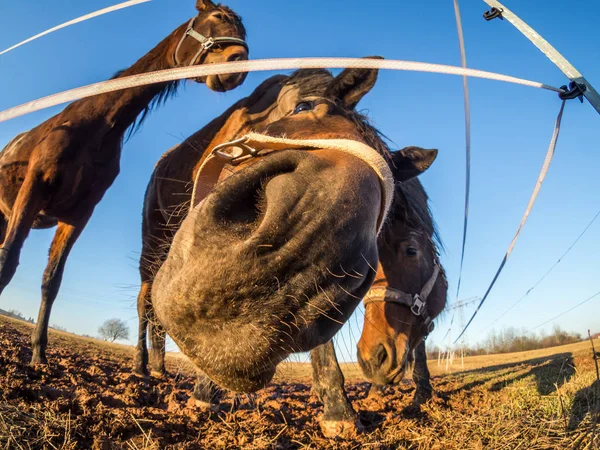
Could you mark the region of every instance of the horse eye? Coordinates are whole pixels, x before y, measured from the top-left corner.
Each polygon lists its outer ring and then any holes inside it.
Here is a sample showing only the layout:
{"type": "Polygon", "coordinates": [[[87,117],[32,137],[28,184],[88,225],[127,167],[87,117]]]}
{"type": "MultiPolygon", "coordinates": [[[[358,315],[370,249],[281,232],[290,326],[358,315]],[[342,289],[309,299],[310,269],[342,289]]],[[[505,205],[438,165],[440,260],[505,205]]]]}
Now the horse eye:
{"type": "Polygon", "coordinates": [[[418,251],[416,248],[412,247],[408,247],[406,250],[406,255],[409,256],[416,256],[418,255],[418,251]]]}
{"type": "Polygon", "coordinates": [[[211,16],[214,18],[218,20],[222,20],[224,19],[224,15],[221,13],[215,13],[211,16]]]}
{"type": "Polygon", "coordinates": [[[297,114],[304,111],[309,111],[313,109],[313,105],[312,102],[301,102],[296,105],[296,106],[293,112],[293,114],[297,114]]]}

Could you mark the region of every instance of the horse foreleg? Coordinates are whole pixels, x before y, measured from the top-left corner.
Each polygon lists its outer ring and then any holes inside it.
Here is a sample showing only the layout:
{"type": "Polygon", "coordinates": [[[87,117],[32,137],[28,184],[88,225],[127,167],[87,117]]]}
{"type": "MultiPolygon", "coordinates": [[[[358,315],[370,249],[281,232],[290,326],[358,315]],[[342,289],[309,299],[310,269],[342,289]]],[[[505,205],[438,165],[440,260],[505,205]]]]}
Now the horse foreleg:
{"type": "Polygon", "coordinates": [[[152,371],[162,376],[166,374],[165,365],[165,347],[166,335],[164,330],[157,321],[152,304],[152,287],[155,275],[167,256],[164,246],[170,242],[169,234],[160,223],[164,220],[156,200],[153,186],[154,175],[146,190],[142,220],[142,248],[139,266],[141,281],[141,286],[137,302],[139,324],[138,341],[134,370],[139,374],[148,375],[147,367],[149,358],[152,371]],[[147,336],[148,331],[150,335],[150,358],[148,357],[147,336]]]}
{"type": "Polygon", "coordinates": [[[135,373],[142,375],[148,375],[147,367],[148,363],[147,334],[148,322],[147,311],[151,306],[151,281],[147,280],[142,282],[137,301],[137,307],[139,324],[138,333],[138,343],[136,349],[136,353],[134,369],[135,373]]]}
{"type": "Polygon", "coordinates": [[[413,379],[416,385],[416,389],[413,402],[418,405],[422,404],[432,398],[433,389],[430,383],[430,373],[428,369],[425,342],[424,340],[415,348],[415,356],[413,374],[413,379]]]}
{"type": "Polygon", "coordinates": [[[358,418],[344,391],[344,377],[339,366],[335,352],[333,341],[329,342],[314,349],[310,352],[313,371],[313,382],[314,388],[324,406],[324,412],[321,421],[321,428],[324,435],[328,437],[335,437],[353,433],[357,431],[358,418]]]}
{"type": "Polygon", "coordinates": [[[27,237],[36,217],[42,208],[44,200],[44,185],[40,177],[30,173],[26,177],[20,189],[12,209],[7,226],[3,215],[2,218],[3,224],[0,224],[0,229],[5,229],[5,231],[0,230],[0,234],[4,235],[2,239],[2,245],[0,248],[0,295],[3,290],[10,282],[16,271],[19,261],[20,253],[24,242],[27,237]]]}
{"type": "Polygon", "coordinates": [[[192,397],[195,401],[197,406],[208,409],[213,409],[217,407],[221,401],[222,395],[221,389],[207,377],[204,375],[198,374],[192,397]]]}
{"type": "Polygon", "coordinates": [[[5,235],[6,233],[7,221],[3,214],[0,211],[0,247],[1,247],[4,241],[5,235]]]}
{"type": "Polygon", "coordinates": [[[146,312],[148,319],[151,345],[150,350],[150,364],[152,372],[162,377],[167,374],[165,367],[165,357],[166,333],[163,327],[157,320],[153,309],[150,305],[146,312]]]}
{"type": "Polygon", "coordinates": [[[48,327],[52,306],[60,287],[66,262],[71,249],[89,220],[91,213],[85,217],[71,223],[59,222],[55,235],[50,248],[48,264],[44,272],[42,284],[42,300],[36,326],[32,338],[33,354],[31,364],[47,364],[46,352],[48,327]]]}
{"type": "Polygon", "coordinates": [[[368,397],[374,398],[383,397],[384,393],[384,386],[378,384],[372,383],[369,389],[368,393],[368,397]]]}

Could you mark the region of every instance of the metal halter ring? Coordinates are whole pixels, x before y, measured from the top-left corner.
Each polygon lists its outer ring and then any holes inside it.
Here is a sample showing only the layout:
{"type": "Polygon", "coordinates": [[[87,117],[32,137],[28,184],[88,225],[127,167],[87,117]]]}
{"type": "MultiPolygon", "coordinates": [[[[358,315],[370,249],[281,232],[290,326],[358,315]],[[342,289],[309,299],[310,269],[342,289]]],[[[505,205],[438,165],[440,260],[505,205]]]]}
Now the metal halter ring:
{"type": "Polygon", "coordinates": [[[258,156],[259,151],[252,147],[246,144],[248,138],[245,136],[242,138],[218,145],[214,147],[211,153],[216,156],[227,161],[231,164],[235,164],[241,159],[248,156],[253,157],[258,156]],[[231,148],[233,149],[231,153],[226,152],[222,150],[231,148]]]}

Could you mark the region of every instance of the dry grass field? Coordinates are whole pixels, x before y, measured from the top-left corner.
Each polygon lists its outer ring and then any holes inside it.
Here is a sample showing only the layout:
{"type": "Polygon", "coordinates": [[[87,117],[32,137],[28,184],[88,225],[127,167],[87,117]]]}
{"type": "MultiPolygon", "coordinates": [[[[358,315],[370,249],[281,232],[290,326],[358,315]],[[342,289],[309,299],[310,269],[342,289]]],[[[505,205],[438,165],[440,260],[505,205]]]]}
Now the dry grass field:
{"type": "Polygon", "coordinates": [[[27,366],[31,353],[29,343],[30,324],[0,317],[0,449],[232,449],[318,449],[322,448],[359,449],[600,449],[600,384],[597,380],[589,342],[531,352],[465,358],[463,371],[459,363],[453,366],[454,373],[445,373],[436,361],[430,361],[436,397],[419,409],[410,405],[415,386],[409,383],[388,387],[383,398],[367,398],[368,384],[361,381],[357,365],[344,365],[348,394],[360,416],[364,431],[344,440],[325,439],[319,429],[320,403],[311,391],[310,365],[297,363],[283,364],[273,383],[254,396],[226,396],[220,410],[211,412],[199,409],[189,400],[194,381],[192,369],[181,356],[168,355],[169,376],[163,380],[138,378],[131,373],[133,348],[51,331],[49,349],[50,367],[32,369],[27,366]],[[235,410],[231,407],[234,400],[241,402],[235,410]]]}

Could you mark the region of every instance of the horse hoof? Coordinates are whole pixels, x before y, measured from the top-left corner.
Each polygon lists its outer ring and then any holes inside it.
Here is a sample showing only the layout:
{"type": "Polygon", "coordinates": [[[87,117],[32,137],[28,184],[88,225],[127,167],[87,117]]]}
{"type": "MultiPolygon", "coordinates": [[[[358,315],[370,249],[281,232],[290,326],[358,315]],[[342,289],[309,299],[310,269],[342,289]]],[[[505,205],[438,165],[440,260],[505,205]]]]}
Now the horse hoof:
{"type": "Polygon", "coordinates": [[[132,367],[132,373],[137,376],[142,377],[147,377],[149,376],[148,365],[142,361],[137,359],[132,367]]]}
{"type": "Polygon", "coordinates": [[[38,356],[34,355],[31,360],[30,365],[31,367],[40,366],[44,366],[48,365],[47,357],[43,356],[38,356]]]}
{"type": "Polygon", "coordinates": [[[149,375],[148,371],[140,368],[139,367],[135,367],[132,371],[133,375],[144,378],[148,377],[149,375]]]}
{"type": "Polygon", "coordinates": [[[321,430],[324,436],[331,439],[336,438],[346,439],[354,436],[363,428],[358,420],[353,421],[351,420],[321,420],[320,424],[321,430]]]}
{"type": "Polygon", "coordinates": [[[383,397],[384,395],[384,391],[382,386],[376,386],[374,385],[369,389],[367,397],[369,398],[373,398],[378,399],[383,397]]]}
{"type": "Polygon", "coordinates": [[[418,391],[417,391],[413,399],[413,404],[417,406],[423,405],[424,404],[431,399],[433,395],[431,391],[422,392],[418,391]]]}
{"type": "Polygon", "coordinates": [[[150,374],[152,377],[160,379],[163,379],[168,377],[168,372],[165,370],[156,370],[152,369],[150,374]]]}
{"type": "Polygon", "coordinates": [[[218,412],[219,408],[219,405],[201,400],[191,397],[188,402],[188,406],[195,408],[201,409],[201,410],[209,412],[218,412]]]}

